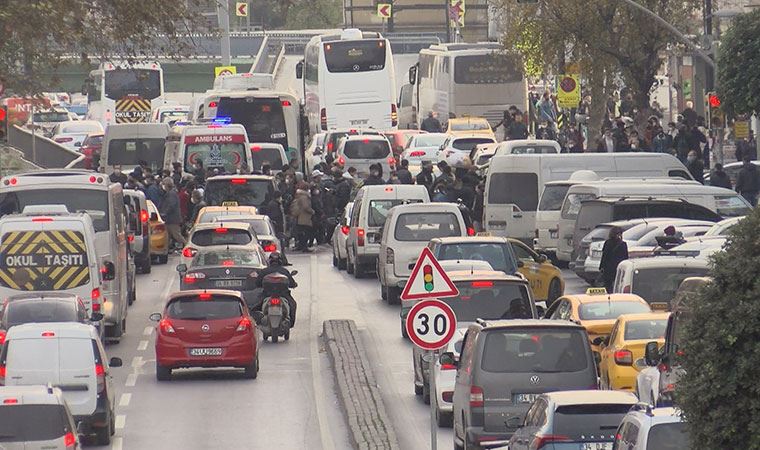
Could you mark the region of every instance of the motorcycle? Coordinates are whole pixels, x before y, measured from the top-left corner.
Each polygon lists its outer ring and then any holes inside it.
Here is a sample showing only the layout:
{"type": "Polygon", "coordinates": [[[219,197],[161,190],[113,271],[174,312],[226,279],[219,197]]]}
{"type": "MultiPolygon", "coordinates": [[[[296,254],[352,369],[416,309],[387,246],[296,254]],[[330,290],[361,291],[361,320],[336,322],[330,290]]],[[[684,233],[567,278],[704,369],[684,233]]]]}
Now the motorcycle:
{"type": "MultiPolygon", "coordinates": [[[[261,309],[253,312],[253,316],[262,332],[265,342],[270,336],[273,343],[277,343],[281,335],[286,341],[290,338],[291,319],[290,288],[296,287],[296,285],[290,285],[290,279],[285,275],[278,273],[273,273],[265,276],[262,280],[263,293],[264,299],[261,305],[261,309]]],[[[291,276],[295,276],[298,272],[295,270],[291,272],[291,276]]]]}

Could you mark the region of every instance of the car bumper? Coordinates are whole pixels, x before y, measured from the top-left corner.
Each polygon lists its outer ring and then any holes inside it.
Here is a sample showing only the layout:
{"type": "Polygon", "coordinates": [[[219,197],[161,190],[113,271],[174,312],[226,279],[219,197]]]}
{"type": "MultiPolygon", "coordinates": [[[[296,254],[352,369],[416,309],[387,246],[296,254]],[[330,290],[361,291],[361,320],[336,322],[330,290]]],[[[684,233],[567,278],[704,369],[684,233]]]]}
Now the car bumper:
{"type": "Polygon", "coordinates": [[[493,432],[487,432],[481,427],[468,427],[466,430],[467,440],[470,442],[477,443],[484,448],[493,448],[502,447],[508,445],[513,433],[493,432]]]}
{"type": "Polygon", "coordinates": [[[158,365],[169,368],[210,367],[242,367],[250,365],[255,360],[255,355],[256,347],[252,340],[241,340],[237,342],[214,345],[204,344],[167,343],[163,341],[160,345],[156,345],[156,360],[158,365]],[[218,356],[189,356],[190,348],[201,348],[203,347],[222,347],[222,355],[218,356]]]}
{"type": "Polygon", "coordinates": [[[94,428],[101,428],[107,426],[109,421],[108,412],[108,403],[107,396],[98,393],[98,397],[95,411],[90,415],[73,415],[74,422],[78,424],[81,423],[84,433],[92,433],[94,428]]]}
{"type": "Polygon", "coordinates": [[[619,390],[623,390],[631,392],[635,392],[635,387],[638,371],[632,367],[624,367],[616,366],[613,371],[609,373],[609,383],[611,389],[619,390]]]}

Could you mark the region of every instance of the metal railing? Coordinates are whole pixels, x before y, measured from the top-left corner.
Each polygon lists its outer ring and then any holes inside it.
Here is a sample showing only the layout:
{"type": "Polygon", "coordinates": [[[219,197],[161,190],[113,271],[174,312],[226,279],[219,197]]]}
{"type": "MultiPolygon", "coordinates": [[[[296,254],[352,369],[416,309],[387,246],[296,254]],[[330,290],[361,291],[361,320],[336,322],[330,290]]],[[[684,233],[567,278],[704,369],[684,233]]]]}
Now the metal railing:
{"type": "Polygon", "coordinates": [[[22,152],[24,159],[44,169],[53,168],[83,168],[84,155],[68,148],[46,137],[15,125],[9,127],[8,132],[8,144],[22,152]]]}

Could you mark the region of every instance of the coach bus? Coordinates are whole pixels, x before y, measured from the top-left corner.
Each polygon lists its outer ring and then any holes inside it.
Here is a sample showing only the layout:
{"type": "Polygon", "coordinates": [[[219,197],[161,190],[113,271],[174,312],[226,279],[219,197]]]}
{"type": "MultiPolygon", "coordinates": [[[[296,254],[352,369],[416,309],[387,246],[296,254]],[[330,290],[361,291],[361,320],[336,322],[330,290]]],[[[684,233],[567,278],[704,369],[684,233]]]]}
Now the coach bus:
{"type": "Polygon", "coordinates": [[[133,123],[150,122],[152,110],[165,103],[164,82],[164,75],[161,67],[157,62],[131,63],[102,63],[98,69],[91,71],[89,77],[86,81],[83,93],[87,95],[88,105],[87,119],[100,121],[104,126],[115,123],[133,123]]]}

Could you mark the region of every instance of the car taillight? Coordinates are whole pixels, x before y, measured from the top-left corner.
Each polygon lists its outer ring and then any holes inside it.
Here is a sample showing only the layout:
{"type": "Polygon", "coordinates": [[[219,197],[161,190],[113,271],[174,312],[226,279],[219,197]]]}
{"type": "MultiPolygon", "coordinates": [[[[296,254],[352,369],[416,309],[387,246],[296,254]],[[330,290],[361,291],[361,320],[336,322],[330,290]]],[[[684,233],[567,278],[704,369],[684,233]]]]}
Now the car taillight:
{"type": "Polygon", "coordinates": [[[445,402],[449,403],[453,403],[453,396],[454,392],[452,391],[445,391],[441,393],[442,397],[442,400],[445,402]]]}
{"type": "Polygon", "coordinates": [[[493,281],[474,281],[470,283],[473,288],[492,288],[494,285],[493,281]]]}
{"type": "Polygon", "coordinates": [[[394,166],[395,166],[396,162],[395,158],[392,156],[387,158],[389,165],[394,166]]]}
{"type": "Polygon", "coordinates": [[[394,264],[394,253],[393,249],[389,248],[387,248],[386,251],[386,264],[394,264]]]}
{"type": "Polygon", "coordinates": [[[341,226],[341,232],[345,235],[347,236],[349,234],[350,228],[349,226],[341,226]]]}
{"type": "Polygon", "coordinates": [[[628,365],[626,366],[632,365],[633,361],[633,356],[631,350],[619,350],[614,353],[614,358],[615,362],[619,365],[628,365]]]}
{"type": "Polygon", "coordinates": [[[57,137],[59,138],[55,138],[55,142],[60,143],[70,142],[74,140],[73,139],[72,137],[57,137]]]}
{"type": "Polygon", "coordinates": [[[218,102],[214,101],[210,101],[208,105],[209,108],[214,108],[218,107],[218,102]]]}
{"type": "Polygon", "coordinates": [[[163,319],[159,321],[159,331],[163,334],[173,334],[176,332],[175,331],[171,322],[167,319],[163,319]]]}
{"type": "Polygon", "coordinates": [[[426,153],[423,151],[411,151],[408,156],[411,157],[421,157],[425,156],[426,153]]]}
{"type": "Polygon", "coordinates": [[[276,297],[272,297],[269,302],[270,304],[276,306],[281,304],[281,299],[276,297]]]}
{"type": "Polygon", "coordinates": [[[398,125],[398,116],[397,107],[395,103],[391,103],[391,116],[392,126],[394,127],[398,125]]]}
{"type": "Polygon", "coordinates": [[[328,152],[332,152],[334,148],[334,142],[331,141],[327,143],[327,150],[328,152]]]}
{"type": "Polygon", "coordinates": [[[456,369],[456,365],[454,364],[442,364],[441,366],[441,370],[454,370],[456,369]]]}
{"type": "Polygon", "coordinates": [[[338,161],[339,164],[341,165],[345,165],[345,158],[343,156],[339,156],[338,161]]]}
{"type": "Polygon", "coordinates": [[[326,110],[327,109],[323,108],[320,111],[320,121],[321,129],[323,130],[327,130],[327,115],[326,110]]]}
{"type": "Polygon", "coordinates": [[[226,234],[228,231],[228,229],[224,227],[219,227],[214,230],[214,232],[220,234],[226,234]]]}
{"type": "Polygon", "coordinates": [[[252,324],[250,319],[246,317],[243,317],[239,322],[237,327],[236,332],[247,332],[251,330],[252,328],[252,324]]]}
{"type": "MultiPolygon", "coordinates": [[[[165,226],[164,224],[157,224],[153,226],[154,230],[154,231],[158,233],[162,233],[166,231],[165,226]]],[[[183,251],[183,256],[184,254],[184,249],[183,251]]]]}
{"type": "Polygon", "coordinates": [[[140,218],[141,222],[146,223],[149,219],[149,215],[148,211],[143,209],[143,210],[140,211],[140,218]]]}
{"type": "Polygon", "coordinates": [[[6,344],[5,343],[7,332],[6,330],[0,330],[0,345],[6,344]]]}
{"type": "Polygon", "coordinates": [[[192,284],[199,280],[204,279],[206,277],[204,273],[200,272],[191,272],[193,273],[188,273],[183,277],[183,281],[187,284],[192,284]]]}
{"type": "Polygon", "coordinates": [[[0,365],[0,386],[5,386],[6,368],[6,366],[4,365],[0,365]]]}
{"type": "Polygon", "coordinates": [[[134,242],[135,236],[133,234],[129,234],[127,237],[128,242],[130,243],[134,242]]]}
{"type": "Polygon", "coordinates": [[[105,389],[105,367],[101,364],[95,364],[95,371],[97,383],[97,392],[103,392],[105,389]]]}
{"type": "Polygon", "coordinates": [[[273,243],[268,243],[263,246],[263,250],[266,252],[273,252],[277,251],[276,245],[273,243]]]}
{"type": "Polygon", "coordinates": [[[534,439],[531,444],[531,449],[539,449],[547,444],[557,442],[573,442],[568,436],[562,435],[536,435],[534,439]]]}
{"type": "Polygon", "coordinates": [[[472,385],[470,391],[470,398],[469,402],[471,407],[484,407],[484,393],[482,387],[472,385]]]}
{"type": "Polygon", "coordinates": [[[467,235],[470,236],[475,236],[476,234],[476,232],[474,228],[472,227],[467,227],[467,235]]]}
{"type": "Polygon", "coordinates": [[[64,444],[66,448],[75,448],[76,444],[76,437],[74,433],[73,432],[69,432],[64,435],[64,444]]]}
{"type": "Polygon", "coordinates": [[[365,230],[362,228],[357,228],[357,245],[360,246],[364,246],[365,244],[365,230]]]}
{"type": "Polygon", "coordinates": [[[626,285],[625,287],[624,285],[622,292],[625,293],[631,293],[631,285],[626,285]]]}
{"type": "Polygon", "coordinates": [[[190,247],[185,247],[182,252],[182,255],[185,257],[190,258],[194,257],[197,252],[197,249],[190,247]]]}

